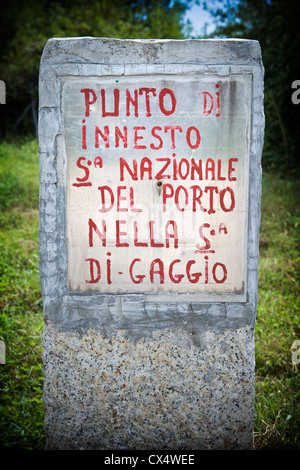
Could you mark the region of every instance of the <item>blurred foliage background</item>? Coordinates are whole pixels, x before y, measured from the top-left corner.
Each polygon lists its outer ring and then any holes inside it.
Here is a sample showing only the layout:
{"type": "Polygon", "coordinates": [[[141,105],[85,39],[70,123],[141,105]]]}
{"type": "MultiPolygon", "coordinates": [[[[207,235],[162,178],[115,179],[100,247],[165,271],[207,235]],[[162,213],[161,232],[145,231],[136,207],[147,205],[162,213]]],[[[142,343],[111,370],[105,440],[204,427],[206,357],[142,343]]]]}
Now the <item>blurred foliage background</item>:
{"type": "MultiPolygon", "coordinates": [[[[4,80],[7,88],[6,113],[1,114],[0,129],[3,137],[16,129],[15,125],[22,113],[33,100],[36,106],[38,95],[38,77],[41,55],[47,39],[54,37],[71,37],[86,36],[128,38],[169,38],[182,39],[184,35],[183,15],[190,1],[184,1],[155,0],[151,1],[141,0],[132,1],[128,0],[93,0],[89,2],[82,0],[29,0],[25,2],[17,0],[10,0],[5,6],[0,17],[0,42],[1,46],[0,79],[4,80]]],[[[17,127],[18,133],[32,133],[33,127],[30,109],[17,127]]]]}
{"type": "Polygon", "coordinates": [[[81,0],[29,0],[25,2],[18,0],[9,0],[2,9],[0,17],[0,78],[6,82],[7,96],[5,111],[1,107],[0,124],[0,135],[2,139],[13,132],[26,134],[35,132],[30,104],[37,109],[39,64],[43,48],[48,38],[55,37],[89,36],[127,38],[165,38],[182,39],[192,37],[190,24],[184,18],[185,13],[195,2],[208,10],[215,24],[215,31],[209,37],[233,37],[255,39],[261,43],[265,73],[265,102],[266,128],[263,164],[265,169],[275,169],[282,172],[297,173],[299,166],[299,159],[297,153],[300,138],[299,125],[300,107],[292,103],[292,83],[300,77],[300,53],[299,0],[211,0],[207,1],[195,0],[135,0],[95,0],[88,2],[81,0]]]}
{"type": "Polygon", "coordinates": [[[297,174],[299,167],[298,151],[300,142],[300,107],[292,103],[291,97],[294,90],[290,89],[295,80],[300,79],[300,34],[299,21],[300,5],[298,0],[263,0],[239,1],[235,0],[223,2],[211,2],[226,5],[222,8],[217,6],[211,7],[210,11],[215,18],[216,26],[214,36],[221,37],[233,37],[259,40],[262,50],[262,54],[265,71],[265,113],[266,119],[264,152],[263,157],[263,166],[267,169],[275,169],[283,172],[287,171],[297,174]]]}
{"type": "Polygon", "coordinates": [[[0,107],[0,338],[6,345],[6,364],[0,366],[0,449],[43,449],[45,440],[43,423],[42,374],[42,341],[43,319],[39,280],[38,249],[38,163],[38,143],[36,137],[36,123],[38,104],[38,77],[41,54],[48,38],[55,37],[89,36],[127,38],[154,38],[175,39],[196,38],[184,14],[195,2],[208,11],[215,25],[215,31],[205,38],[228,37],[255,39],[260,42],[265,70],[265,111],[266,119],[263,168],[262,221],[260,239],[260,256],[256,337],[255,449],[300,449],[300,381],[299,366],[291,362],[291,346],[300,336],[299,304],[299,228],[300,224],[299,171],[300,105],[292,103],[292,83],[300,79],[300,54],[299,1],[293,0],[135,0],[94,0],[87,2],[80,0],[10,0],[1,6],[0,23],[0,79],[6,83],[6,105],[0,107]]]}

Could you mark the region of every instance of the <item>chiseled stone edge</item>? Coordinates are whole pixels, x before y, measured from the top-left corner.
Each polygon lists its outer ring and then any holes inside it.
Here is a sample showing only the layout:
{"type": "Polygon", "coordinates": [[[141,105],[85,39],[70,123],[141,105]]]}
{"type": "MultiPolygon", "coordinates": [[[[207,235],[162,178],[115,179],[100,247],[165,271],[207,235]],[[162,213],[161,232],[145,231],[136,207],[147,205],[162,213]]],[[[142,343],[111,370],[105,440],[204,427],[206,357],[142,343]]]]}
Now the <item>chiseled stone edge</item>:
{"type": "Polygon", "coordinates": [[[42,59],[44,64],[64,64],[68,63],[83,64],[102,64],[106,65],[117,64],[180,64],[184,63],[191,64],[234,64],[243,65],[261,63],[261,52],[259,42],[255,40],[239,39],[203,39],[199,40],[187,39],[179,40],[161,39],[127,39],[83,37],[75,38],[53,38],[49,39],[44,49],[42,59]]]}

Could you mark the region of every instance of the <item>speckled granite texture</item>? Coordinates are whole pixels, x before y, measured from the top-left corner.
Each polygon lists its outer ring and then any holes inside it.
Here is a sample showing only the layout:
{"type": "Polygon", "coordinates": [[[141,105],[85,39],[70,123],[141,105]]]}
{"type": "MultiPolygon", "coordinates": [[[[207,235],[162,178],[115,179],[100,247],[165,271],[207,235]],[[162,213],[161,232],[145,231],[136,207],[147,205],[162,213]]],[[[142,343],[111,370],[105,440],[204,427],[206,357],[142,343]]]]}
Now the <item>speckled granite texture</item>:
{"type": "Polygon", "coordinates": [[[245,327],[235,330],[226,329],[223,334],[217,334],[210,329],[204,330],[195,344],[193,336],[181,328],[167,328],[153,331],[152,340],[141,339],[135,342],[128,340],[125,331],[121,330],[114,336],[105,338],[94,330],[90,330],[84,335],[74,332],[60,332],[51,325],[47,325],[44,335],[45,352],[44,365],[47,449],[180,449],[190,450],[209,449],[246,449],[252,447],[253,401],[254,397],[253,370],[253,328],[245,327]]]}

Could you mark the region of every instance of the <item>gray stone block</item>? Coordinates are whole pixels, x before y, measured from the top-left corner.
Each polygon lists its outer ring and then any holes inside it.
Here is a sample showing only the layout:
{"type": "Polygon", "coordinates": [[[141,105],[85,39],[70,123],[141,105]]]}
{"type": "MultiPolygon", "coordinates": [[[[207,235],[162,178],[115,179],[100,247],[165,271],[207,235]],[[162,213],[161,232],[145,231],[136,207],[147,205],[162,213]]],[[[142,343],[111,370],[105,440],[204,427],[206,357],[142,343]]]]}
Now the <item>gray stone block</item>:
{"type": "MultiPolygon", "coordinates": [[[[39,114],[40,177],[40,271],[45,320],[44,339],[44,400],[47,449],[187,449],[251,449],[253,437],[254,367],[254,332],[257,297],[258,244],[260,217],[261,170],[264,124],[263,99],[263,70],[259,42],[237,39],[205,40],[125,40],[87,37],[51,39],[47,42],[41,60],[39,114]],[[69,207],[72,182],[69,176],[71,158],[87,155],[79,147],[82,135],[70,143],[65,108],[67,90],[80,80],[85,85],[103,80],[107,83],[136,83],[137,77],[143,83],[148,79],[154,83],[185,81],[187,90],[191,79],[206,80],[213,77],[225,86],[234,98],[224,106],[230,115],[235,106],[233,87],[241,83],[249,90],[251,115],[245,147],[248,151],[249,165],[244,167],[246,187],[240,229],[246,238],[243,248],[238,248],[239,239],[235,234],[235,244],[229,263],[238,249],[245,267],[239,288],[229,292],[216,286],[215,291],[203,282],[200,289],[184,289],[180,283],[173,290],[143,291],[125,287],[120,283],[116,291],[113,284],[104,291],[98,290],[84,278],[74,289],[69,279],[76,276],[81,268],[77,261],[70,265],[73,254],[72,247],[80,237],[86,215],[84,207],[90,200],[85,192],[71,216],[69,207]],[[77,230],[70,230],[70,217],[78,217],[77,230]]],[[[115,247],[109,239],[99,263],[106,269],[107,252],[115,252],[115,247]]],[[[228,143],[237,141],[245,130],[228,129],[228,143]]],[[[72,117],[81,130],[83,116],[76,111],[76,97],[72,117]]],[[[112,150],[111,161],[116,161],[122,154],[118,148],[112,150]]],[[[105,154],[105,146],[92,150],[93,157],[105,154]]],[[[127,256],[118,254],[115,260],[123,266],[127,256]]],[[[224,157],[224,150],[215,148],[216,156],[224,157]]],[[[106,171],[105,177],[112,180],[112,171],[106,171]]],[[[220,136],[227,135],[224,127],[220,136]]],[[[228,153],[234,150],[229,145],[228,153]]]]}

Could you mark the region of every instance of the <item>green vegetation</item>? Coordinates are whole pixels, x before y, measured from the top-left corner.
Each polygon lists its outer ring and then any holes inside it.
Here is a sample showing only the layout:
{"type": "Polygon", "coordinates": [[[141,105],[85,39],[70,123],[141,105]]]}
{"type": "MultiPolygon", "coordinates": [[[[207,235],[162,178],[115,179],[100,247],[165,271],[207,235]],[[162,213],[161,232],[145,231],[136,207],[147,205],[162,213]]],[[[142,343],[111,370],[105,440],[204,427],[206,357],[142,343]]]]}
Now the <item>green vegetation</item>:
{"type": "MultiPolygon", "coordinates": [[[[265,98],[266,132],[263,160],[263,165],[266,170],[263,179],[262,221],[260,247],[259,293],[256,332],[256,368],[255,449],[300,449],[300,365],[293,364],[291,346],[295,340],[300,340],[299,297],[299,185],[292,175],[297,175],[299,167],[300,117],[299,108],[291,102],[292,82],[299,79],[299,59],[300,37],[297,0],[227,0],[220,9],[220,2],[201,2],[213,10],[217,26],[214,37],[237,37],[260,40],[265,70],[265,98]]],[[[0,339],[6,344],[6,364],[0,364],[0,449],[43,449],[45,444],[42,397],[42,336],[43,324],[38,265],[38,147],[36,139],[24,139],[0,143],[0,339]]],[[[2,137],[10,135],[18,119],[32,102],[37,102],[38,69],[42,51],[48,37],[89,36],[127,38],[183,38],[189,35],[188,25],[183,23],[183,14],[193,0],[116,0],[95,0],[89,4],[81,0],[29,0],[25,2],[10,0],[0,14],[0,77],[7,85],[7,104],[0,109],[0,133],[2,137]]],[[[16,130],[26,136],[34,128],[29,111],[16,130]]]]}
{"type": "Polygon", "coordinates": [[[44,436],[42,394],[42,346],[41,339],[43,324],[38,265],[38,145],[35,139],[11,144],[3,143],[0,147],[0,294],[1,311],[0,316],[0,339],[6,344],[6,364],[0,364],[0,386],[1,390],[0,419],[0,448],[38,449],[43,447],[44,436]]]}
{"type": "MultiPolygon", "coordinates": [[[[191,0],[179,0],[175,1],[165,0],[94,0],[90,2],[82,0],[28,0],[22,3],[18,0],[10,0],[1,11],[0,20],[0,79],[5,81],[7,88],[7,104],[4,115],[0,114],[0,135],[7,136],[12,132],[14,126],[23,112],[33,99],[36,104],[38,100],[38,77],[40,61],[44,46],[49,38],[86,36],[124,38],[166,38],[180,39],[185,37],[188,27],[183,21],[183,15],[191,0]]],[[[31,112],[27,112],[16,130],[25,134],[33,131],[31,112]]]]}
{"type": "Polygon", "coordinates": [[[300,365],[293,364],[291,347],[294,341],[300,340],[300,325],[299,280],[300,276],[299,233],[300,218],[299,203],[299,182],[290,178],[284,179],[272,174],[266,174],[263,179],[262,218],[260,241],[260,255],[258,297],[258,307],[256,332],[256,448],[300,448],[300,365]]]}
{"type": "MultiPolygon", "coordinates": [[[[1,274],[0,287],[1,291],[0,338],[6,345],[6,364],[0,364],[1,398],[0,429],[0,449],[43,449],[45,442],[43,423],[42,388],[42,335],[43,325],[38,266],[38,147],[36,140],[28,140],[15,143],[4,143],[0,145],[0,201],[1,207],[0,258],[1,274]]],[[[275,174],[265,174],[263,178],[263,188],[258,310],[256,329],[256,366],[255,449],[300,449],[300,365],[293,364],[291,347],[293,342],[300,338],[299,297],[299,184],[291,178],[284,179],[275,174]]]]}
{"type": "Polygon", "coordinates": [[[18,0],[9,0],[0,15],[0,79],[5,81],[7,88],[7,103],[4,114],[0,108],[0,135],[5,137],[15,132],[26,134],[35,130],[30,109],[30,103],[38,101],[38,74],[41,55],[47,40],[52,37],[97,36],[95,37],[184,39],[191,36],[191,28],[188,22],[184,22],[184,14],[192,4],[197,3],[209,10],[216,25],[216,29],[209,37],[232,37],[254,39],[260,42],[265,70],[265,105],[266,125],[263,161],[266,168],[297,173],[299,168],[298,149],[300,145],[300,118],[299,107],[292,103],[291,98],[293,91],[291,87],[293,82],[299,80],[299,53],[300,45],[299,4],[298,0],[229,0],[223,1],[205,0],[114,0],[95,0],[88,2],[80,0],[28,0],[22,3],[18,0]],[[17,122],[26,110],[24,118],[17,122]]]}

